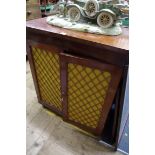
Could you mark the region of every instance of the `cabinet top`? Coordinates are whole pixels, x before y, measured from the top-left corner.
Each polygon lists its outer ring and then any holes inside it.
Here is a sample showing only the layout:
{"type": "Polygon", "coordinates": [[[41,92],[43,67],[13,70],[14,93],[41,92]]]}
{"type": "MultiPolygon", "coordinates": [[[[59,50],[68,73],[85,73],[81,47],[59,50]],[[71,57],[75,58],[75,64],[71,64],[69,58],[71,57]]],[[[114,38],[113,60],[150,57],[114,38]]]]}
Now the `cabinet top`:
{"type": "Polygon", "coordinates": [[[53,26],[46,23],[46,18],[41,18],[32,20],[26,22],[26,26],[28,30],[30,29],[34,31],[39,31],[46,34],[47,33],[51,35],[52,37],[52,33],[54,35],[58,35],[62,37],[71,38],[74,40],[87,41],[92,44],[97,45],[104,45],[109,47],[110,48],[115,48],[120,49],[124,51],[128,52],[129,48],[129,32],[128,28],[122,28],[123,32],[121,35],[115,36],[110,36],[93,34],[89,33],[74,31],[75,30],[70,30],[53,26]]]}

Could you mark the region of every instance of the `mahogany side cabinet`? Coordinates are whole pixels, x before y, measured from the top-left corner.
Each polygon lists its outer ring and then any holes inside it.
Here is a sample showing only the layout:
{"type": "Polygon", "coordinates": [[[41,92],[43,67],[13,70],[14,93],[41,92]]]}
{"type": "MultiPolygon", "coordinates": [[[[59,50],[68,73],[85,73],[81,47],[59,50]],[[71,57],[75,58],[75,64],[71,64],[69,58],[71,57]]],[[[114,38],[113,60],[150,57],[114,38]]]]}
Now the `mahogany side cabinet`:
{"type": "Polygon", "coordinates": [[[98,35],[74,31],[56,27],[46,24],[46,18],[34,19],[36,20],[27,21],[26,27],[27,33],[27,52],[32,74],[39,103],[53,112],[62,117],[64,121],[72,124],[92,134],[99,139],[111,144],[116,150],[119,139],[119,135],[124,97],[125,87],[127,78],[129,53],[128,46],[128,29],[123,27],[123,33],[118,36],[110,36],[98,35]]]}

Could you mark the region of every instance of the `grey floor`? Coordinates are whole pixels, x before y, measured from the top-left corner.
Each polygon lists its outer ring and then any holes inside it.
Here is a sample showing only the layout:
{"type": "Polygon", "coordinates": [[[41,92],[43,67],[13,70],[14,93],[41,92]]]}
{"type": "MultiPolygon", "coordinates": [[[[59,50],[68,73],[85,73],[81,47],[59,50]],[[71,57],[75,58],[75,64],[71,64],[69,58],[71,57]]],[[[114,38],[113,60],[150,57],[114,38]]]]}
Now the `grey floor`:
{"type": "Polygon", "coordinates": [[[26,122],[27,128],[27,133],[26,138],[27,140],[26,145],[27,155],[122,155],[122,153],[118,152],[114,152],[110,149],[106,147],[102,144],[97,141],[93,138],[80,132],[80,131],[75,128],[64,122],[63,122],[61,118],[48,111],[41,106],[37,101],[37,99],[32,79],[31,72],[29,67],[29,63],[27,61],[26,68],[26,83],[27,81],[26,88],[27,97],[26,104],[26,114],[27,118],[26,122]]]}

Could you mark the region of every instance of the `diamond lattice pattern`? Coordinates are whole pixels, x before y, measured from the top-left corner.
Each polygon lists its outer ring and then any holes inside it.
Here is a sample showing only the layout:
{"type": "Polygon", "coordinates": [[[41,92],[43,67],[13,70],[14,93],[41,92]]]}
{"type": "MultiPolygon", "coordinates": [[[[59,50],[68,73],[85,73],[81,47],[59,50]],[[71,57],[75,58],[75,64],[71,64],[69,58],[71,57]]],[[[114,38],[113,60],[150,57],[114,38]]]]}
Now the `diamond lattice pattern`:
{"type": "Polygon", "coordinates": [[[47,103],[52,105],[59,110],[62,110],[61,100],[60,83],[60,73],[59,58],[58,54],[54,53],[55,52],[46,51],[42,49],[32,47],[32,52],[34,60],[35,68],[38,82],[41,98],[41,100],[47,103]]]}
{"type": "Polygon", "coordinates": [[[68,115],[69,119],[73,121],[92,128],[96,128],[98,124],[100,116],[101,116],[101,112],[109,85],[109,84],[111,80],[111,76],[110,72],[106,71],[102,71],[98,69],[95,69],[80,65],[69,63],[68,66],[68,115]]]}

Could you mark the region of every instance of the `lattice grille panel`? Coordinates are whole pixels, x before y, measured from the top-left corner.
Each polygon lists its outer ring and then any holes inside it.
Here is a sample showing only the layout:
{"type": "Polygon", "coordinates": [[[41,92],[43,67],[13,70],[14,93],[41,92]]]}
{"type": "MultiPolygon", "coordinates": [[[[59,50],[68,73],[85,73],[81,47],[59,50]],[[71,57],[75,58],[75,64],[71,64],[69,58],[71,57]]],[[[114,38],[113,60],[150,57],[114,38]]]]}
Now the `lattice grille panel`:
{"type": "Polygon", "coordinates": [[[32,49],[32,53],[34,60],[35,68],[37,76],[38,83],[41,97],[41,100],[52,105],[59,110],[62,110],[61,100],[60,81],[60,72],[59,57],[56,53],[33,47],[32,49]]]}
{"type": "Polygon", "coordinates": [[[92,128],[96,128],[98,124],[100,116],[101,116],[101,112],[109,85],[109,84],[111,80],[111,76],[110,72],[106,71],[102,71],[97,69],[93,69],[85,66],[69,63],[68,66],[68,114],[69,120],[80,123],[81,124],[92,128]]]}

